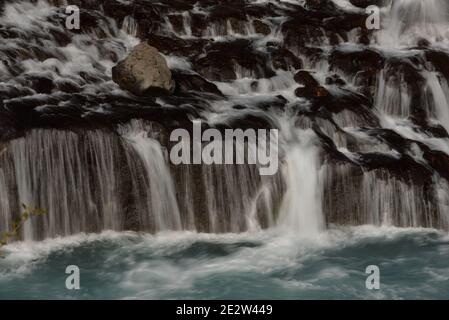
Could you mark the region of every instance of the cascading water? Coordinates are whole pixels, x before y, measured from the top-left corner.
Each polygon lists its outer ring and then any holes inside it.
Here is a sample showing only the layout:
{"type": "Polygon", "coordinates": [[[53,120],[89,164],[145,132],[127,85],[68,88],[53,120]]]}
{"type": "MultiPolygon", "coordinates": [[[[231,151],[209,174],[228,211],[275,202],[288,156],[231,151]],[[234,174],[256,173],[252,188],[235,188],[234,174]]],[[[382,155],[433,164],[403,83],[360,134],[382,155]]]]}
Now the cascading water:
{"type": "Polygon", "coordinates": [[[297,132],[300,141],[295,142],[293,146],[286,156],[286,166],[285,170],[286,182],[286,190],[279,220],[280,225],[284,227],[291,232],[306,236],[315,236],[324,229],[324,222],[322,208],[322,185],[320,177],[320,172],[318,160],[318,151],[314,145],[314,132],[297,132]]]}
{"type": "MultiPolygon", "coordinates": [[[[144,177],[145,183],[142,188],[143,198],[143,202],[148,202],[143,206],[138,206],[137,211],[142,212],[147,212],[150,217],[154,220],[154,230],[182,230],[180,213],[177,204],[174,185],[162,148],[157,140],[148,137],[148,133],[152,129],[133,123],[129,128],[121,129],[125,132],[124,137],[131,145],[142,161],[146,174],[144,177]]],[[[140,179],[143,172],[136,172],[133,170],[132,181],[140,179]]],[[[131,156],[128,156],[131,168],[135,166],[132,162],[131,156]]]]}
{"type": "Polygon", "coordinates": [[[9,173],[9,184],[7,190],[13,190],[17,187],[17,198],[14,191],[9,197],[10,201],[16,205],[10,209],[14,212],[20,212],[19,205],[24,204],[35,207],[45,208],[48,213],[42,221],[27,221],[24,230],[24,239],[38,239],[89,231],[99,231],[105,229],[118,230],[122,229],[122,222],[119,218],[119,212],[122,210],[119,205],[120,198],[116,162],[117,149],[113,137],[104,135],[100,132],[94,132],[81,136],[72,133],[41,130],[31,132],[26,137],[11,141],[8,150],[10,154],[4,154],[2,163],[12,161],[14,168],[9,173]]]}
{"type": "Polygon", "coordinates": [[[415,45],[417,40],[422,39],[426,39],[435,42],[446,42],[449,37],[447,26],[449,19],[449,9],[447,1],[443,0],[430,0],[426,1],[418,0],[396,0],[391,2],[387,12],[388,25],[380,34],[380,42],[384,45],[394,47],[400,45],[415,45]]]}
{"type": "MultiPolygon", "coordinates": [[[[282,180],[262,183],[251,166],[180,168],[171,166],[164,152],[163,142],[149,137],[152,127],[136,129],[126,125],[119,129],[122,139],[106,131],[81,135],[64,131],[34,131],[9,143],[3,166],[2,184],[7,187],[2,192],[2,221],[10,220],[21,202],[43,206],[51,213],[42,226],[27,224],[23,236],[28,239],[106,229],[122,230],[127,227],[156,231],[169,230],[198,230],[210,232],[237,232],[274,226],[277,221],[295,225],[299,233],[322,229],[321,208],[336,207],[327,203],[333,198],[319,193],[332,191],[320,185],[322,180],[344,178],[329,171],[338,170],[332,165],[323,171],[317,159],[323,135],[319,133],[312,151],[303,150],[302,141],[282,144],[286,173],[282,180]],[[124,179],[116,155],[117,151],[122,154],[129,176],[124,179]],[[131,187],[134,196],[125,195],[121,190],[122,179],[131,187]],[[300,202],[307,203],[304,214],[296,210],[300,202]],[[85,137],[92,140],[90,147],[78,145],[86,144],[85,137]],[[286,186],[283,202],[281,192],[285,182],[286,186]],[[12,166],[15,174],[4,171],[12,166]],[[95,222],[87,222],[87,217],[93,217],[95,222]],[[324,177],[318,178],[320,171],[326,173],[324,177]],[[54,181],[45,181],[51,177],[59,177],[54,181]]],[[[58,8],[44,1],[7,3],[3,11],[2,22],[13,47],[5,47],[6,59],[2,63],[5,90],[20,85],[20,91],[4,100],[8,110],[23,103],[42,104],[33,112],[42,112],[44,119],[50,119],[46,114],[56,113],[51,99],[62,99],[58,108],[71,107],[73,102],[63,95],[79,86],[85,104],[82,113],[99,117],[114,113],[109,100],[94,104],[86,103],[96,94],[110,90],[113,84],[105,78],[114,62],[124,55],[143,33],[141,20],[130,13],[115,21],[106,15],[111,13],[107,7],[95,12],[97,23],[89,24],[89,33],[71,34],[62,42],[62,34],[68,33],[54,22],[58,8]],[[36,50],[18,61],[9,53],[22,47],[25,34],[34,34],[36,50]],[[33,85],[44,86],[50,80],[58,85],[50,93],[33,85]],[[104,39],[95,46],[86,41],[91,34],[104,39]],[[38,54],[44,42],[57,44],[54,48],[38,54]],[[32,11],[38,13],[19,20],[14,18],[32,11]],[[49,37],[41,32],[44,26],[53,30],[49,37]],[[27,32],[10,37],[18,27],[27,32]],[[33,90],[23,98],[22,90],[33,90]],[[113,55],[103,55],[109,49],[113,55]]],[[[439,65],[422,64],[423,53],[410,51],[405,55],[401,52],[409,43],[427,35],[429,41],[445,46],[443,31],[447,25],[445,1],[427,1],[393,1],[383,11],[385,27],[376,34],[378,45],[390,48],[386,36],[396,37],[393,42],[401,45],[398,55],[390,51],[383,59],[386,67],[379,71],[374,91],[375,109],[370,109],[369,100],[361,101],[363,113],[347,108],[331,110],[333,123],[324,118],[314,117],[306,128],[319,129],[333,140],[341,153],[365,171],[367,166],[362,160],[370,155],[368,150],[377,150],[385,158],[403,160],[390,140],[382,141],[363,131],[362,127],[391,129],[407,139],[413,138],[433,149],[446,151],[444,138],[434,138],[409,128],[409,119],[418,121],[417,109],[425,105],[430,122],[448,128],[448,90],[446,80],[440,76],[439,65]],[[388,155],[387,148],[392,147],[393,154],[388,155]]],[[[249,111],[236,109],[233,105],[245,105],[254,110],[263,104],[283,103],[287,109],[294,109],[300,89],[306,93],[310,84],[294,77],[295,64],[306,64],[325,94],[335,95],[333,103],[337,109],[340,103],[360,103],[351,95],[349,86],[338,89],[327,74],[330,69],[339,70],[341,78],[353,83],[354,88],[360,87],[361,71],[354,77],[345,65],[340,65],[337,54],[351,54],[353,49],[345,44],[331,52],[330,62],[321,57],[312,58],[292,37],[288,28],[290,20],[256,19],[250,14],[239,20],[219,16],[205,31],[197,29],[198,19],[211,19],[216,14],[213,8],[197,6],[190,11],[168,11],[159,28],[164,32],[174,32],[185,41],[201,41],[212,38],[218,48],[232,48],[235,42],[237,50],[253,50],[258,60],[268,53],[268,64],[254,66],[237,56],[231,60],[230,81],[221,79],[212,65],[203,70],[211,75],[217,88],[227,95],[227,100],[212,101],[209,107],[200,111],[201,115],[214,123],[218,121],[231,122],[249,111]],[[271,42],[284,41],[285,48],[276,47],[271,42]],[[297,82],[305,87],[297,90],[297,82]],[[279,56],[280,49],[287,57],[279,56]]],[[[367,186],[355,194],[348,194],[359,209],[353,222],[382,224],[386,221],[403,226],[417,226],[423,221],[433,221],[426,204],[417,204],[411,209],[413,218],[394,218],[409,210],[406,204],[394,204],[389,195],[403,193],[403,188],[410,189],[412,202],[421,198],[419,190],[430,187],[408,183],[409,177],[401,176],[399,184],[388,182],[395,175],[364,172],[363,185],[367,186]],[[379,189],[377,201],[368,195],[373,188],[379,189]],[[380,204],[379,209],[368,210],[370,200],[380,204]]],[[[173,70],[191,74],[202,71],[180,52],[165,54],[173,70]]],[[[265,114],[275,124],[284,116],[282,112],[270,110],[265,114]]],[[[295,13],[296,3],[282,2],[277,9],[295,13]]],[[[357,13],[359,9],[337,2],[338,9],[357,13]]],[[[427,165],[425,155],[419,159],[410,150],[418,165],[427,165]]],[[[324,40],[322,31],[319,38],[311,37],[313,46],[324,40]]],[[[340,220],[325,208],[324,216],[340,220]]],[[[315,108],[299,98],[302,108],[315,108]]],[[[45,126],[56,126],[49,120],[42,120],[45,126]]],[[[311,5],[306,1],[298,4],[309,9],[311,5]]],[[[125,98],[114,86],[113,91],[125,98]]],[[[379,171],[387,169],[380,163],[379,171]]],[[[330,181],[325,186],[336,185],[330,181]]]]}
{"type": "MultiPolygon", "coordinates": [[[[199,298],[245,298],[257,282],[264,293],[271,288],[288,298],[315,296],[318,289],[325,297],[364,295],[348,282],[362,271],[358,260],[342,259],[348,273],[327,255],[357,256],[368,247],[379,253],[378,242],[385,244],[393,254],[378,263],[387,265],[396,258],[417,268],[413,256],[421,254],[421,245],[415,236],[428,244],[425,253],[433,258],[432,245],[445,243],[439,232],[420,228],[449,229],[449,176],[449,5],[446,0],[385,0],[381,9],[381,30],[366,30],[366,6],[380,1],[333,0],[243,1],[148,1],[144,0],[74,1],[80,8],[80,31],[65,28],[67,0],[5,1],[0,5],[0,233],[8,231],[21,212],[21,204],[42,208],[47,214],[27,220],[17,240],[44,240],[10,243],[4,250],[13,258],[0,266],[0,288],[7,288],[17,271],[14,264],[29,253],[30,261],[49,254],[49,265],[70,259],[66,253],[53,257],[52,253],[67,245],[84,257],[94,252],[106,255],[107,266],[96,261],[84,266],[88,274],[105,267],[104,280],[122,270],[118,287],[102,297],[199,298]],[[227,129],[279,129],[279,171],[272,176],[261,176],[258,164],[173,164],[169,156],[173,142],[168,140],[172,131],[181,128],[190,132],[195,122],[222,132],[227,129]],[[145,41],[161,52],[172,72],[175,88],[168,96],[134,96],[112,81],[112,69],[135,45],[145,41]],[[231,287],[229,291],[211,289],[210,283],[216,279],[231,287]],[[407,257],[403,259],[397,248],[403,248],[407,240],[407,257]],[[243,283],[232,282],[237,272],[243,283]],[[332,279],[336,285],[326,286],[325,279],[332,279]],[[351,287],[350,293],[337,289],[351,287]]],[[[391,285],[385,297],[415,296],[412,289],[399,292],[391,285]]],[[[235,142],[238,152],[256,149],[259,145],[235,142]]],[[[414,270],[425,277],[436,270],[414,270]]]]}

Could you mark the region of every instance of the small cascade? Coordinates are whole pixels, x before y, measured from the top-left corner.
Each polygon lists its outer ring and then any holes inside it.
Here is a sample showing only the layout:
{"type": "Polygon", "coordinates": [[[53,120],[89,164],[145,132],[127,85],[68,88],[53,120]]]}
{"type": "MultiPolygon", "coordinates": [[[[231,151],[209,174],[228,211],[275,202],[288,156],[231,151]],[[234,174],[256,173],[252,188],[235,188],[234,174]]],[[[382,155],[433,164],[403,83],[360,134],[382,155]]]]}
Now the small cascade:
{"type": "Polygon", "coordinates": [[[387,15],[387,27],[381,31],[379,39],[381,44],[390,47],[396,47],[399,45],[407,45],[411,46],[416,45],[416,42],[421,39],[426,39],[433,42],[446,42],[449,37],[448,31],[449,11],[449,6],[446,0],[392,0],[387,15]]]}
{"type": "MultiPolygon", "coordinates": [[[[152,132],[150,127],[146,127],[141,123],[137,122],[133,122],[126,127],[121,129],[122,135],[135,152],[128,154],[128,164],[132,172],[131,181],[137,181],[141,179],[145,182],[140,186],[141,190],[134,190],[139,194],[137,211],[141,215],[148,215],[141,221],[144,226],[153,226],[154,231],[175,230],[182,230],[181,219],[179,209],[177,205],[176,193],[167,160],[159,142],[148,135],[152,132]],[[139,165],[135,161],[134,156],[137,155],[144,167],[145,174],[142,178],[142,171],[134,169],[139,165]]],[[[137,189],[139,187],[133,186],[137,189]]]]}
{"type": "Polygon", "coordinates": [[[447,82],[445,78],[441,78],[434,72],[426,72],[425,75],[427,82],[428,89],[431,94],[432,99],[433,103],[430,110],[434,115],[435,119],[434,121],[439,122],[449,133],[449,87],[447,82]]]}
{"type": "Polygon", "coordinates": [[[137,37],[138,35],[139,30],[138,29],[138,25],[134,18],[131,16],[126,16],[123,21],[121,30],[127,34],[133,37],[137,37]]]}
{"type": "Polygon", "coordinates": [[[275,225],[278,205],[282,196],[282,181],[279,175],[266,178],[260,176],[256,165],[183,165],[177,166],[171,165],[159,140],[160,135],[154,127],[138,120],[119,128],[120,136],[108,131],[89,131],[82,133],[53,130],[34,130],[22,138],[16,139],[7,144],[0,158],[0,213],[1,230],[6,231],[12,220],[17,219],[21,204],[44,209],[48,213],[40,219],[29,219],[23,227],[23,239],[30,240],[69,235],[84,232],[98,232],[104,230],[139,230],[152,232],[185,230],[218,233],[258,230],[275,225]]]}
{"type": "MultiPolygon", "coordinates": [[[[194,230],[213,233],[254,231],[263,228],[272,227],[276,224],[279,204],[283,194],[283,180],[280,174],[266,177],[260,176],[258,166],[245,164],[229,165],[207,165],[182,165],[173,168],[179,197],[179,206],[183,208],[184,228],[190,228],[194,225],[194,230]]],[[[245,151],[246,147],[237,150],[245,151]]]]}
{"type": "Polygon", "coordinates": [[[324,229],[324,221],[322,207],[322,187],[320,173],[320,167],[318,157],[318,151],[313,142],[315,137],[313,132],[309,131],[298,132],[299,141],[289,150],[286,156],[285,178],[286,180],[286,191],[283,202],[279,219],[279,223],[281,227],[285,228],[290,232],[304,236],[314,236],[324,229]]]}
{"type": "Polygon", "coordinates": [[[369,171],[364,171],[347,164],[327,164],[323,170],[324,188],[324,209],[328,222],[334,224],[365,225],[415,227],[426,226],[431,227],[446,226],[447,214],[444,208],[447,203],[446,185],[436,186],[434,192],[428,192],[429,186],[410,183],[407,179],[400,179],[383,170],[369,171]]]}
{"type": "MultiPolygon", "coordinates": [[[[8,185],[4,189],[13,191],[17,185],[17,200],[14,192],[7,194],[14,206],[9,206],[11,214],[20,212],[21,204],[38,208],[45,208],[47,215],[38,221],[27,221],[24,228],[24,239],[37,239],[105,229],[120,230],[124,223],[119,217],[121,209],[120,204],[120,191],[119,178],[117,174],[117,143],[112,136],[105,135],[100,132],[91,132],[81,135],[68,132],[61,132],[50,130],[37,130],[29,133],[26,137],[11,141],[7,148],[7,155],[2,157],[2,163],[3,173],[8,167],[7,176],[8,185]]],[[[2,211],[2,215],[7,215],[8,211],[2,211]]]]}
{"type": "Polygon", "coordinates": [[[410,185],[393,177],[383,174],[385,176],[379,176],[379,173],[373,172],[367,172],[363,174],[362,191],[362,200],[365,207],[363,209],[365,216],[363,223],[367,224],[392,226],[397,225],[412,227],[418,227],[422,225],[438,225],[437,221],[433,221],[431,209],[431,203],[427,202],[425,193],[422,186],[410,185]]]}
{"type": "Polygon", "coordinates": [[[385,114],[406,119],[410,114],[411,95],[412,91],[407,85],[402,77],[399,79],[391,78],[387,76],[387,72],[382,71],[379,77],[375,104],[376,104],[378,110],[385,114]]]}

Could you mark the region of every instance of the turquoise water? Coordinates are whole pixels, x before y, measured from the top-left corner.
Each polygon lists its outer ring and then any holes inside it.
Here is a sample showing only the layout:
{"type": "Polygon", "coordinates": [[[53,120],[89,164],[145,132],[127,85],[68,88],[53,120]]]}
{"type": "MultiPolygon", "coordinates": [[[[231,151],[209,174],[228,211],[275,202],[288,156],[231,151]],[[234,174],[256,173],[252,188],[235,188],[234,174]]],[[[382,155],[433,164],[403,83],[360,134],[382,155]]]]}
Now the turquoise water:
{"type": "Polygon", "coordinates": [[[81,235],[32,243],[15,243],[3,249],[4,258],[0,260],[0,299],[64,299],[303,299],[385,299],[430,298],[445,299],[449,297],[449,235],[433,230],[362,226],[351,228],[335,228],[314,237],[303,238],[281,230],[274,230],[251,234],[233,235],[213,235],[189,233],[165,233],[154,236],[143,234],[106,232],[99,235],[81,235]],[[71,292],[65,288],[65,270],[68,265],[77,265],[80,270],[81,290],[71,292]],[[377,265],[380,269],[380,290],[368,290],[365,286],[366,275],[365,270],[368,265],[377,265]]]}

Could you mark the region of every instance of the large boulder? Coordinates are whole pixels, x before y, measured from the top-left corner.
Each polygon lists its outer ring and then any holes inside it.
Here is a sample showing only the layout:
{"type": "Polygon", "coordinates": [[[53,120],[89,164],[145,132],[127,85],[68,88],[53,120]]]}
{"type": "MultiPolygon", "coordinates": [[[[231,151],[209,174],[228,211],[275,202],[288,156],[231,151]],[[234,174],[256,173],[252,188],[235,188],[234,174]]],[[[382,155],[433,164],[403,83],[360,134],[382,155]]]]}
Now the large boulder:
{"type": "Polygon", "coordinates": [[[171,72],[164,57],[160,54],[158,50],[145,42],[135,46],[127,57],[116,65],[112,70],[112,75],[113,81],[117,83],[122,89],[129,91],[136,95],[159,95],[168,94],[172,92],[174,88],[174,83],[171,72]]]}

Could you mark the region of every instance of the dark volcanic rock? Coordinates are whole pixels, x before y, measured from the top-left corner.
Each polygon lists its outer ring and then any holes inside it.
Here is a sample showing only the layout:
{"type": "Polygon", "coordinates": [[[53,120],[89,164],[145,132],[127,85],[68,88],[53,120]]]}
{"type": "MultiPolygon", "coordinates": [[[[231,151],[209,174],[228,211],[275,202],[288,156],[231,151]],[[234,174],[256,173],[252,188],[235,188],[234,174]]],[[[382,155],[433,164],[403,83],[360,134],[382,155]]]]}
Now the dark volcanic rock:
{"type": "Polygon", "coordinates": [[[214,81],[224,81],[235,80],[237,77],[236,70],[239,68],[257,78],[268,78],[275,75],[274,71],[268,66],[266,55],[255,50],[249,40],[243,39],[239,39],[231,42],[215,42],[210,44],[205,48],[206,54],[197,58],[194,63],[194,67],[196,71],[204,76],[208,79],[214,81]]]}
{"type": "Polygon", "coordinates": [[[260,20],[257,19],[253,21],[253,25],[256,32],[264,35],[268,35],[271,33],[271,29],[269,25],[265,23],[260,20]]]}
{"type": "Polygon", "coordinates": [[[431,50],[427,50],[425,54],[426,59],[432,63],[435,68],[445,76],[448,81],[449,81],[449,53],[443,51],[431,50]]]}
{"type": "Polygon", "coordinates": [[[210,40],[200,39],[182,39],[172,34],[163,35],[152,34],[148,36],[147,41],[150,45],[156,48],[161,52],[167,55],[172,54],[181,56],[188,57],[196,56],[200,54],[204,51],[204,47],[211,42],[210,40]]]}
{"type": "Polygon", "coordinates": [[[223,96],[223,95],[216,85],[208,81],[202,77],[200,75],[180,70],[173,70],[173,78],[175,82],[177,87],[175,93],[179,91],[182,93],[184,92],[195,91],[205,93],[210,93],[219,96],[223,96]]]}
{"type": "Polygon", "coordinates": [[[319,85],[319,83],[309,72],[304,70],[300,70],[295,74],[294,79],[297,83],[301,84],[307,87],[315,87],[319,85]]]}
{"type": "Polygon", "coordinates": [[[336,49],[331,52],[329,59],[329,62],[332,68],[337,68],[343,71],[348,74],[355,75],[361,71],[365,71],[370,72],[373,77],[375,76],[377,72],[383,68],[384,63],[385,59],[380,52],[373,49],[351,50],[340,49],[336,49]]]}
{"type": "Polygon", "coordinates": [[[380,7],[381,7],[388,1],[384,0],[350,0],[351,4],[361,8],[365,8],[369,6],[374,5],[380,7]]]}
{"type": "Polygon", "coordinates": [[[291,69],[298,69],[302,68],[303,63],[301,59],[295,55],[289,50],[285,48],[277,48],[270,52],[271,56],[271,60],[274,68],[277,69],[281,69],[286,71],[291,69]]]}

